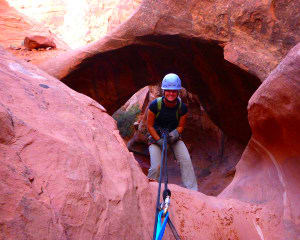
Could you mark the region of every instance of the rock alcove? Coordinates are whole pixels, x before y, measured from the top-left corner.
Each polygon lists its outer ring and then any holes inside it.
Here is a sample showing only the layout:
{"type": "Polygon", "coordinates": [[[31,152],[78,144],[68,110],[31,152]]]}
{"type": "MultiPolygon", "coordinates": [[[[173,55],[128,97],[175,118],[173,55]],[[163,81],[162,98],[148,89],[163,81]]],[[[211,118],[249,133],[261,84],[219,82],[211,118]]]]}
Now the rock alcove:
{"type": "MultiPolygon", "coordinates": [[[[221,176],[212,175],[207,186],[199,189],[205,193],[213,195],[219,194],[231,181],[224,181],[224,184],[216,184],[222,177],[232,179],[232,172],[242,153],[250,137],[251,133],[247,118],[247,105],[248,101],[261,82],[257,77],[229,62],[224,59],[222,43],[193,38],[187,38],[177,35],[151,35],[138,38],[135,43],[118,49],[97,54],[84,59],[72,72],[64,77],[62,81],[75,90],[91,97],[103,105],[110,115],[121,107],[132,95],[145,86],[159,84],[165,73],[174,72],[181,76],[184,87],[190,92],[198,97],[201,104],[211,120],[222,133],[217,136],[213,136],[201,128],[201,124],[197,123],[192,118],[185,134],[185,139],[192,147],[191,153],[199,180],[199,184],[205,180],[212,170],[208,166],[214,167],[224,161],[221,176]],[[220,151],[225,152],[225,157],[219,158],[220,151]],[[224,143],[224,136],[227,141],[224,143]]],[[[148,162],[148,157],[135,156],[141,162],[148,162]]],[[[175,170],[173,182],[177,182],[180,173],[175,170]]],[[[218,167],[212,171],[219,171],[218,167]]]]}

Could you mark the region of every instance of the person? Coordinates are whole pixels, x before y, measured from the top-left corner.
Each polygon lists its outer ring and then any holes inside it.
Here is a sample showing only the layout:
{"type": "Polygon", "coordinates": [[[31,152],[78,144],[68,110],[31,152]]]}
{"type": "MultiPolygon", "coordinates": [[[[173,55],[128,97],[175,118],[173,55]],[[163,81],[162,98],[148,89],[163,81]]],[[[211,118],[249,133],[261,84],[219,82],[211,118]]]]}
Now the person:
{"type": "Polygon", "coordinates": [[[168,140],[168,147],[172,148],[176,158],[180,164],[181,178],[184,187],[197,191],[198,189],[196,178],[190,156],[186,146],[181,138],[181,133],[183,132],[186,121],[188,110],[186,104],[183,103],[179,97],[179,92],[181,89],[181,81],[178,75],[170,73],[163,78],[161,89],[163,90],[163,97],[156,99],[150,103],[148,111],[147,122],[147,128],[150,135],[149,139],[150,167],[148,173],[148,179],[158,181],[160,172],[161,158],[161,154],[163,143],[163,139],[161,135],[162,129],[167,129],[169,133],[168,140]]]}

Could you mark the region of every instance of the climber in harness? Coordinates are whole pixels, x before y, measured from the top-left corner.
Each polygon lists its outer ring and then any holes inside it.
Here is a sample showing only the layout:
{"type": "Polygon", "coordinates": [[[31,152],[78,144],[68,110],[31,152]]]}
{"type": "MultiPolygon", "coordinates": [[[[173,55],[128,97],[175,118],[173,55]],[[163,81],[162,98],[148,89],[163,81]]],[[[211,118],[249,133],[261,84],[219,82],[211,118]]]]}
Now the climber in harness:
{"type": "Polygon", "coordinates": [[[181,88],[181,80],[176,74],[170,73],[165,76],[162,82],[163,97],[155,99],[150,105],[148,113],[147,124],[148,130],[150,134],[149,143],[150,160],[151,164],[148,174],[148,178],[151,180],[158,180],[159,182],[156,206],[155,223],[154,225],[153,240],[161,240],[163,237],[167,222],[168,223],[176,240],[181,240],[176,230],[169,217],[168,209],[170,202],[171,192],[168,188],[167,161],[167,149],[169,145],[172,148],[176,158],[180,163],[182,180],[184,187],[194,190],[197,190],[197,183],[190,156],[186,147],[180,136],[184,128],[187,114],[187,107],[178,96],[181,88]],[[162,177],[164,177],[163,203],[160,203],[160,196],[162,177]]]}
{"type": "Polygon", "coordinates": [[[153,240],[162,240],[165,230],[167,222],[168,223],[174,236],[176,240],[180,240],[180,238],[169,216],[169,212],[168,211],[170,203],[171,192],[168,188],[167,162],[167,139],[169,135],[169,133],[167,129],[162,129],[161,132],[161,137],[163,140],[161,159],[161,164],[159,180],[157,199],[156,204],[156,208],[155,221],[153,235],[153,240]],[[160,202],[160,196],[162,179],[164,176],[164,185],[163,198],[163,202],[160,202]]]}
{"type": "Polygon", "coordinates": [[[168,132],[167,140],[168,146],[172,148],[176,158],[180,165],[182,184],[186,188],[198,191],[198,188],[196,178],[190,156],[186,146],[181,138],[181,134],[183,131],[187,116],[188,111],[187,106],[183,103],[179,97],[179,90],[181,90],[181,81],[178,75],[170,73],[163,78],[161,89],[163,90],[163,97],[155,99],[149,106],[147,122],[147,127],[150,134],[149,141],[149,145],[150,161],[151,165],[148,174],[148,180],[158,180],[160,174],[162,145],[163,147],[162,129],[166,129],[168,132]]]}

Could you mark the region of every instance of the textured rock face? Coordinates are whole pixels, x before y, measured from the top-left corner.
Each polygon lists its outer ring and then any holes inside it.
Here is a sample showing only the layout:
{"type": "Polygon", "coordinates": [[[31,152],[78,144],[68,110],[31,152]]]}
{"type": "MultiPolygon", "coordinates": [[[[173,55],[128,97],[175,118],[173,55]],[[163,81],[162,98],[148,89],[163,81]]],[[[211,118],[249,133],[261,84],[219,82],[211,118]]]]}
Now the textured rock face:
{"type": "Polygon", "coordinates": [[[143,220],[139,208],[138,190],[145,191],[143,201],[151,200],[151,195],[147,196],[148,192],[145,177],[140,173],[133,177],[134,172],[139,170],[132,156],[126,149],[113,120],[98,103],[87,97],[75,92],[37,68],[15,59],[1,49],[0,54],[1,68],[0,93],[0,160],[1,164],[0,177],[0,239],[120,239],[120,236],[129,236],[125,239],[146,239],[145,235],[151,230],[147,218],[143,220]],[[129,219],[141,218],[132,224],[128,224],[129,219]],[[140,185],[134,184],[136,180],[140,185]]]}
{"type": "MultiPolygon", "coordinates": [[[[180,94],[182,101],[186,103],[189,110],[185,130],[182,137],[189,150],[193,163],[199,187],[199,191],[208,195],[217,195],[230,183],[233,178],[236,164],[240,159],[244,146],[223,134],[223,132],[212,122],[200,103],[198,97],[183,89],[180,94]]],[[[127,111],[134,106],[138,106],[140,111],[135,123],[137,128],[127,145],[129,150],[133,152],[136,159],[139,163],[144,173],[148,175],[148,170],[150,166],[147,138],[148,134],[146,125],[148,106],[151,101],[162,95],[160,86],[150,86],[142,89],[132,96],[121,109],[127,111]]],[[[169,182],[181,185],[180,167],[178,163],[170,151],[168,164],[169,174],[169,182]]]]}
{"type": "Polygon", "coordinates": [[[281,216],[284,229],[284,233],[278,233],[278,239],[299,239],[300,233],[299,219],[300,217],[300,210],[298,205],[300,198],[300,179],[299,175],[300,167],[300,146],[299,127],[300,119],[299,115],[300,103],[299,95],[300,91],[300,43],[290,51],[286,57],[270,75],[251,98],[248,105],[249,119],[253,134],[240,162],[237,166],[237,174],[233,182],[221,195],[227,197],[232,197],[240,199],[247,202],[273,206],[274,210],[274,215],[281,216]]]}
{"type": "Polygon", "coordinates": [[[229,36],[233,39],[224,47],[224,57],[229,61],[252,73],[256,74],[263,81],[268,75],[277,65],[292,47],[296,45],[300,40],[300,18],[299,14],[300,6],[300,1],[268,0],[270,1],[252,1],[248,2],[234,1],[228,1],[229,4],[225,14],[217,16],[221,19],[223,18],[226,23],[225,29],[229,30],[229,36]]]}
{"type": "Polygon", "coordinates": [[[20,12],[43,24],[67,43],[70,47],[74,48],[85,45],[88,43],[93,42],[99,39],[109,32],[110,32],[127,19],[141,3],[141,0],[112,0],[108,1],[92,0],[77,0],[76,2],[68,0],[46,0],[42,1],[28,0],[8,0],[9,4],[15,8],[20,12]]]}
{"type": "Polygon", "coordinates": [[[2,126],[0,130],[0,142],[3,144],[10,144],[14,136],[13,124],[11,115],[9,111],[2,105],[0,105],[1,110],[0,119],[1,126],[2,126]]]}

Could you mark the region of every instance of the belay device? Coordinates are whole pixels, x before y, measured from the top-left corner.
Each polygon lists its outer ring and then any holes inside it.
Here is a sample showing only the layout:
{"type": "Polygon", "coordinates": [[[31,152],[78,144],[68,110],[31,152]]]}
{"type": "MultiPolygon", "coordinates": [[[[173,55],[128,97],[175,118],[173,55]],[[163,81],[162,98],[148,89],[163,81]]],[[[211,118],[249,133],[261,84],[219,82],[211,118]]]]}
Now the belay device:
{"type": "Polygon", "coordinates": [[[155,222],[153,236],[153,240],[161,240],[163,237],[166,225],[168,223],[176,240],[180,240],[180,238],[173,224],[170,219],[169,215],[168,210],[170,203],[171,192],[168,188],[167,161],[167,144],[168,130],[164,129],[161,132],[163,139],[163,144],[161,158],[161,164],[159,182],[158,192],[157,199],[156,207],[155,222]],[[162,178],[162,174],[164,174],[164,182],[163,201],[164,202],[160,203],[160,197],[162,178]]]}

